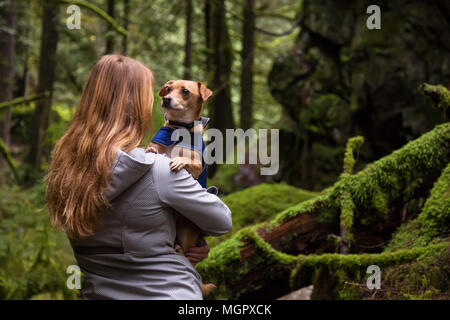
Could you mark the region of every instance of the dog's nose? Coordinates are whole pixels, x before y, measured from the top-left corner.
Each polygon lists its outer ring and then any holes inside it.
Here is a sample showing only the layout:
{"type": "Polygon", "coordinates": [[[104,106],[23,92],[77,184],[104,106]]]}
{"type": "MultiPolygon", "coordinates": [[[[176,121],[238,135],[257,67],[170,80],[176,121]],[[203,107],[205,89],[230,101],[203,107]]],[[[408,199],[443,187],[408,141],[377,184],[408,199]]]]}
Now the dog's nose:
{"type": "Polygon", "coordinates": [[[170,107],[171,102],[171,98],[169,97],[163,97],[163,106],[166,107],[170,107]]]}

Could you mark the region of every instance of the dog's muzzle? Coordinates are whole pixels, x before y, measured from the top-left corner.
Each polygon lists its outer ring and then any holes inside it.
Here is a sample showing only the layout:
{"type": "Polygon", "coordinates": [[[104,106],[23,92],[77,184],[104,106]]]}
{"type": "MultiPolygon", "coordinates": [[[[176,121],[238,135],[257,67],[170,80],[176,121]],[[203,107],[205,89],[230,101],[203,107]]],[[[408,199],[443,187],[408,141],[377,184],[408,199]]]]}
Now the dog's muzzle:
{"type": "Polygon", "coordinates": [[[172,108],[171,103],[172,99],[169,97],[166,98],[165,96],[162,100],[162,107],[164,108],[168,108],[168,109],[172,108]]]}

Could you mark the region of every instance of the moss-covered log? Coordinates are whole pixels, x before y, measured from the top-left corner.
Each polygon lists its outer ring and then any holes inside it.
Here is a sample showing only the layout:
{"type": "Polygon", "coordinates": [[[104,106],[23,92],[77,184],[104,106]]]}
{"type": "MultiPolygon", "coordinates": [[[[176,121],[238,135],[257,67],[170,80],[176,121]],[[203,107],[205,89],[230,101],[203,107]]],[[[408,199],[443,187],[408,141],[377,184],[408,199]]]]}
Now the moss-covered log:
{"type": "Polygon", "coordinates": [[[1,102],[0,105],[0,110],[3,109],[11,107],[18,106],[25,104],[31,103],[31,102],[47,98],[49,97],[49,92],[43,92],[45,93],[31,95],[27,97],[19,97],[9,101],[1,102]]]}
{"type": "MultiPolygon", "coordinates": [[[[360,282],[367,279],[367,268],[372,265],[378,266],[382,271],[390,267],[414,261],[426,257],[440,255],[445,252],[450,248],[450,243],[446,242],[438,244],[415,248],[398,250],[394,252],[385,252],[377,254],[353,254],[349,255],[335,254],[330,254],[299,256],[298,261],[292,271],[290,278],[290,284],[291,288],[299,288],[314,282],[313,299],[342,298],[359,298],[359,291],[348,284],[349,280],[360,282]]],[[[361,285],[365,287],[365,282],[361,285]]]]}
{"type": "MultiPolygon", "coordinates": [[[[268,221],[241,230],[231,238],[211,250],[210,257],[198,265],[198,269],[206,281],[216,283],[219,287],[214,297],[235,298],[276,298],[298,287],[289,285],[299,283],[297,274],[292,282],[291,272],[307,259],[317,259],[327,261],[327,254],[320,258],[318,254],[329,253],[344,263],[354,261],[351,259],[366,259],[367,263],[386,259],[395,262],[389,253],[356,256],[351,254],[346,258],[336,253],[338,246],[330,235],[338,234],[340,225],[344,220],[340,218],[343,203],[351,201],[353,205],[353,218],[349,214],[347,223],[352,225],[353,232],[346,237],[353,237],[354,245],[350,246],[350,253],[364,253],[367,238],[375,238],[379,242],[374,245],[380,252],[385,243],[390,241],[393,233],[405,218],[405,204],[407,209],[406,219],[428,210],[421,203],[425,198],[431,200],[437,187],[441,193],[448,191],[438,182],[429,198],[433,185],[448,165],[450,158],[450,123],[445,123],[434,128],[434,129],[389,155],[369,165],[363,170],[355,174],[344,173],[334,185],[315,198],[301,203],[280,213],[268,221]]],[[[391,252],[394,256],[409,257],[398,259],[399,263],[439,247],[430,246],[424,249],[408,249],[404,252],[391,252]]],[[[315,274],[321,279],[329,278],[324,270],[320,275],[315,272],[303,272],[302,279],[303,283],[312,281],[315,274]]],[[[434,229],[435,239],[443,230],[434,229]]],[[[423,248],[430,243],[424,240],[423,248]]]]}
{"type": "Polygon", "coordinates": [[[230,194],[222,198],[223,202],[231,209],[233,216],[233,229],[227,234],[220,237],[210,237],[206,240],[211,248],[220,242],[228,238],[244,227],[257,223],[262,222],[274,217],[279,212],[299,203],[311,199],[319,194],[311,192],[282,183],[271,184],[263,183],[244,190],[230,194]]]}

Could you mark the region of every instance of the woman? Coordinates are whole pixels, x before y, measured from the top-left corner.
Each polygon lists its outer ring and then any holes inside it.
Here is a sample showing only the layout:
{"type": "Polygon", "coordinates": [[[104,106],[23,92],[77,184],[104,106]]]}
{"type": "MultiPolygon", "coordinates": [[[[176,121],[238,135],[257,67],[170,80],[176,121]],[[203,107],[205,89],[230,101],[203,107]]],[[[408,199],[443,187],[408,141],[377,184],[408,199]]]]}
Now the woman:
{"type": "MultiPolygon", "coordinates": [[[[77,262],[84,274],[82,294],[85,299],[202,299],[200,287],[201,277],[186,257],[176,252],[174,248],[176,214],[181,213],[200,227],[205,235],[222,235],[231,229],[231,212],[219,198],[206,192],[185,170],[175,173],[170,171],[169,158],[153,153],[146,153],[140,146],[144,137],[151,125],[153,98],[153,73],[139,61],[119,55],[108,55],[101,58],[92,70],[84,89],[74,117],[67,131],[54,147],[51,167],[47,177],[47,205],[53,224],[68,234],[77,262]]],[[[195,263],[206,256],[197,247],[197,254],[193,253],[191,261],[195,263]]]]}

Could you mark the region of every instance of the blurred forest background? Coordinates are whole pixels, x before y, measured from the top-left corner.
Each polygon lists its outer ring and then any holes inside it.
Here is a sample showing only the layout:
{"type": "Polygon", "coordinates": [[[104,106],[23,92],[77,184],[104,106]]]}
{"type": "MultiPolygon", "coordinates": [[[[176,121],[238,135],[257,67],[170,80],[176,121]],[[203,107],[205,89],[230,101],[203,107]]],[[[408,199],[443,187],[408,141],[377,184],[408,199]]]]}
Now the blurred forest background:
{"type": "MultiPolygon", "coordinates": [[[[312,299],[376,298],[448,299],[450,287],[449,247],[450,187],[450,129],[448,121],[450,98],[450,2],[437,0],[348,1],[298,0],[0,0],[0,299],[78,299],[79,293],[66,287],[66,268],[75,262],[66,236],[51,227],[45,209],[43,176],[48,168],[52,147],[64,132],[73,115],[90,70],[102,54],[119,53],[141,60],[154,71],[156,92],[168,80],[181,78],[203,81],[214,93],[203,113],[212,119],[211,126],[223,131],[227,128],[280,128],[280,171],[274,176],[260,176],[258,165],[218,165],[209,169],[209,185],[218,185],[222,199],[232,208],[234,227],[229,235],[208,240],[212,248],[210,258],[199,264],[198,269],[205,278],[220,286],[211,298],[278,298],[313,284],[312,299]],[[367,266],[374,263],[384,267],[383,289],[376,294],[364,287],[367,266]],[[381,9],[381,29],[370,30],[366,27],[367,7],[377,3],[381,9]],[[66,10],[73,3],[81,9],[80,29],[69,29],[66,23],[71,14],[66,10]]],[[[156,93],[153,126],[157,130],[163,123],[163,113],[156,93]]]]}

